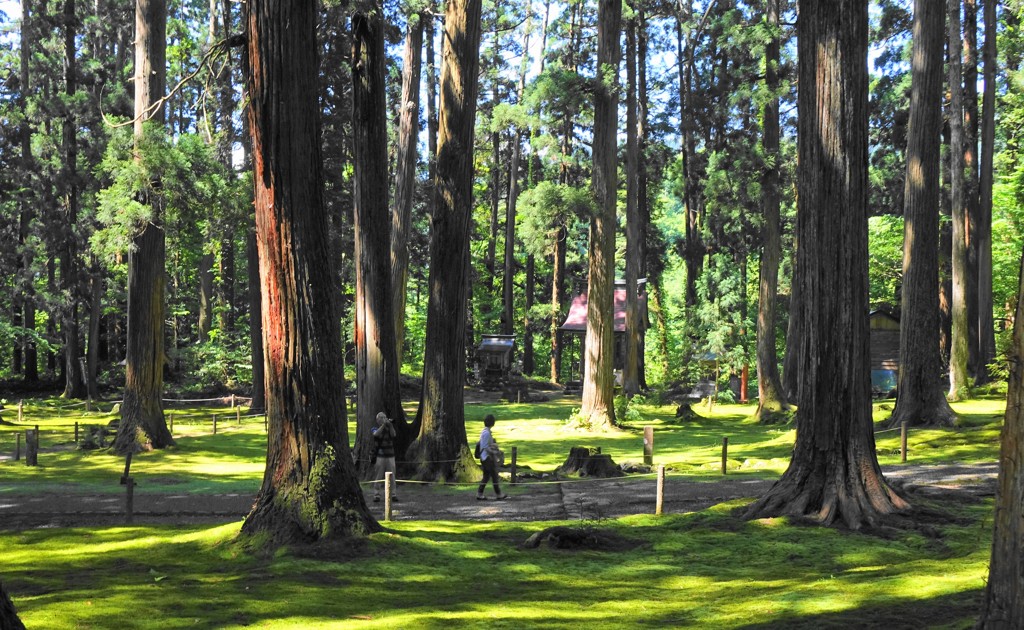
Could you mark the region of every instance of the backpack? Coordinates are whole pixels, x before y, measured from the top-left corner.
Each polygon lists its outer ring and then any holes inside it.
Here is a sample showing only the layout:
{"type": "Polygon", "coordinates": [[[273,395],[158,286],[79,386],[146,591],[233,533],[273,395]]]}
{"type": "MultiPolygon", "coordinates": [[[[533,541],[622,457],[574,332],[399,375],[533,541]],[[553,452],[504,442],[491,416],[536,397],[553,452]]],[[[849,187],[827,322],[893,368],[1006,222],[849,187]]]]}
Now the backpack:
{"type": "Polygon", "coordinates": [[[481,456],[481,451],[480,442],[478,441],[475,446],[474,455],[475,458],[479,460],[481,456]]]}

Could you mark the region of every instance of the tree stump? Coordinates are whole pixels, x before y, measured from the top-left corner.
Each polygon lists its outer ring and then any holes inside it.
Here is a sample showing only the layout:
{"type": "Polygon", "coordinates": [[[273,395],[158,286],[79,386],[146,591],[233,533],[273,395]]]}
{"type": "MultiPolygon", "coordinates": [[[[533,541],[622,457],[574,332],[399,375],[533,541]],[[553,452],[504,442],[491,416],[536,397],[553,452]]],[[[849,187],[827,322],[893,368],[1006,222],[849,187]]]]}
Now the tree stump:
{"type": "Polygon", "coordinates": [[[4,630],[25,630],[25,627],[18,616],[15,608],[1,581],[0,583],[0,627],[4,630]]]}
{"type": "Polygon", "coordinates": [[[678,422],[690,422],[703,419],[703,417],[693,410],[690,403],[682,403],[677,408],[675,414],[675,420],[678,422]]]}
{"type": "Polygon", "coordinates": [[[597,477],[601,478],[625,476],[620,467],[611,459],[610,455],[600,453],[599,449],[584,447],[572,447],[566,460],[557,471],[562,474],[577,474],[581,477],[597,477]]]}
{"type": "Polygon", "coordinates": [[[553,526],[531,535],[522,545],[524,549],[535,549],[543,545],[553,549],[572,550],[625,551],[638,547],[638,543],[620,536],[614,532],[600,530],[590,527],[553,526]]]}

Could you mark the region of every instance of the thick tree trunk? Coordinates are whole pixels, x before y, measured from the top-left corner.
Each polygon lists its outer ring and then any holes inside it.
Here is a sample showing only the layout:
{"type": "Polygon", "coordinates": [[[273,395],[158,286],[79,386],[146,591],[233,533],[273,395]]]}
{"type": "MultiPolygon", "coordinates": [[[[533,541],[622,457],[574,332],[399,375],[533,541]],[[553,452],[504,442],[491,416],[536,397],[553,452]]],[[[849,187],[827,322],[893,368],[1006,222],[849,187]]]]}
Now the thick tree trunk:
{"type": "MultiPolygon", "coordinates": [[[[608,70],[602,70],[594,80],[594,126],[592,186],[596,208],[590,222],[588,253],[588,302],[583,391],[581,413],[592,427],[613,426],[615,422],[614,408],[613,345],[614,312],[613,307],[617,172],[616,162],[617,110],[617,96],[614,86],[603,82],[608,70]]],[[[612,77],[617,76],[620,56],[621,0],[599,0],[597,67],[610,69],[612,77]]]]}
{"type": "MultiPolygon", "coordinates": [[[[26,246],[34,218],[33,195],[27,188],[20,197],[20,210],[18,236],[19,252],[17,263],[18,267],[18,289],[14,297],[15,310],[20,316],[22,326],[28,331],[35,332],[35,285],[31,270],[33,262],[32,248],[26,246]]],[[[32,55],[34,38],[31,0],[22,0],[22,17],[20,39],[20,78],[22,85],[19,105],[25,115],[24,121],[19,129],[22,167],[25,172],[33,172],[33,163],[31,141],[32,131],[27,110],[27,96],[31,91],[30,59],[32,55]]],[[[14,356],[14,373],[23,373],[25,382],[32,383],[38,381],[38,359],[35,341],[31,335],[25,335],[21,341],[15,343],[14,356]]]]}
{"type": "Polygon", "coordinates": [[[562,313],[562,305],[565,299],[566,228],[561,225],[556,236],[552,261],[552,283],[550,329],[550,338],[551,348],[550,363],[551,371],[550,378],[553,383],[560,382],[562,347],[562,335],[559,329],[562,313]]]}
{"type": "Polygon", "coordinates": [[[967,393],[968,384],[969,332],[967,303],[968,265],[967,242],[967,212],[965,200],[964,163],[963,75],[961,69],[961,42],[960,0],[948,0],[948,79],[951,96],[949,114],[950,138],[950,170],[952,221],[952,253],[951,342],[949,365],[949,382],[948,399],[957,400],[967,393]]]}
{"type": "Polygon", "coordinates": [[[351,459],[345,410],[340,321],[332,294],[331,266],[323,264],[330,254],[327,214],[324,203],[317,79],[318,64],[316,42],[317,3],[312,1],[252,0],[247,6],[249,126],[253,144],[257,240],[259,249],[269,434],[266,472],[254,506],[242,526],[242,535],[262,544],[274,545],[351,537],[380,529],[365,505],[351,459]]]}
{"type": "Polygon", "coordinates": [[[626,159],[626,240],[625,265],[626,294],[625,333],[625,361],[623,371],[623,392],[625,396],[632,397],[640,392],[639,374],[640,321],[637,288],[641,258],[640,250],[639,181],[639,145],[637,119],[637,79],[636,74],[637,52],[637,18],[631,18],[626,25],[626,72],[627,76],[626,99],[626,136],[627,140],[626,159]]]}
{"type": "MultiPolygon", "coordinates": [[[[61,287],[64,301],[61,326],[64,343],[64,367],[65,385],[63,397],[80,399],[87,395],[86,387],[80,360],[81,350],[79,319],[79,272],[78,245],[75,231],[78,221],[79,189],[77,165],[78,147],[77,136],[78,130],[72,109],[69,105],[64,117],[62,131],[64,150],[64,163],[61,176],[65,186],[64,195],[66,219],[61,258],[61,287]]],[[[69,103],[76,99],[77,88],[76,29],[75,0],[64,0],[63,21],[65,56],[65,95],[69,103]]]]}
{"type": "Polygon", "coordinates": [[[356,278],[354,335],[357,408],[357,424],[355,450],[357,468],[364,479],[372,472],[370,461],[376,447],[372,433],[377,412],[385,412],[393,421],[397,433],[396,446],[400,451],[412,441],[400,399],[399,378],[401,364],[398,360],[394,335],[391,280],[390,217],[387,189],[387,142],[385,112],[383,9],[379,6],[371,13],[354,15],[352,19],[352,46],[354,182],[355,270],[356,278]]]}
{"type": "Polygon", "coordinates": [[[890,420],[891,426],[929,424],[951,426],[957,417],[944,397],[939,351],[938,268],[938,228],[940,130],[941,126],[944,7],[930,0],[916,0],[914,9],[912,79],[904,201],[905,226],[900,331],[900,365],[897,403],[890,420]]]}
{"type": "Polygon", "coordinates": [[[867,201],[868,177],[867,82],[868,0],[800,0],[799,5],[798,43],[800,92],[798,104],[801,114],[798,130],[798,235],[806,342],[802,346],[800,360],[801,397],[798,402],[796,443],[789,468],[767,494],[747,508],[747,519],[788,515],[808,518],[825,525],[840,523],[851,529],[877,524],[884,516],[909,506],[886,485],[876,458],[871,413],[868,346],[867,201]]]}
{"type": "Polygon", "coordinates": [[[399,124],[391,231],[391,283],[396,352],[400,364],[402,359],[405,333],[406,303],[409,261],[409,239],[412,222],[412,212],[417,174],[417,147],[419,132],[419,110],[420,77],[425,17],[418,14],[409,14],[402,68],[402,98],[399,116],[399,124]]]}
{"type": "Polygon", "coordinates": [[[984,68],[983,115],[981,123],[981,144],[979,208],[976,238],[978,250],[978,315],[979,327],[977,383],[985,383],[990,379],[988,365],[993,362],[995,355],[992,284],[992,216],[993,194],[993,166],[995,135],[996,77],[996,39],[997,35],[996,0],[983,0],[985,37],[983,52],[984,68]]]}
{"type": "MultiPolygon", "coordinates": [[[[637,195],[639,220],[638,255],[641,265],[639,275],[649,278],[651,269],[658,265],[651,265],[652,250],[647,246],[647,238],[651,217],[646,159],[649,131],[648,117],[649,107],[647,63],[648,47],[648,26],[645,13],[641,5],[638,9],[638,57],[637,61],[638,65],[638,150],[637,169],[638,191],[637,195]]],[[[646,333],[648,325],[648,310],[642,305],[638,317],[638,381],[640,389],[646,389],[648,385],[646,377],[646,333]]]]}
{"type": "MultiPolygon", "coordinates": [[[[775,33],[766,48],[766,86],[771,96],[764,106],[763,135],[762,142],[767,162],[762,177],[762,209],[763,217],[759,288],[756,352],[756,363],[758,378],[758,408],[755,416],[765,421],[775,414],[789,410],[788,397],[781,384],[776,347],[776,306],[779,268],[781,255],[781,234],[779,188],[780,152],[779,98],[776,94],[779,88],[778,66],[780,61],[779,37],[775,33]]],[[[779,0],[769,0],[767,7],[767,22],[775,29],[779,28],[779,0]]]]}
{"type": "Polygon", "coordinates": [[[515,309],[514,298],[514,282],[516,270],[515,247],[515,227],[519,186],[519,171],[521,151],[521,139],[518,130],[514,128],[512,136],[513,148],[509,176],[508,198],[506,202],[502,298],[502,334],[514,334],[515,309]]]}
{"type": "Polygon", "coordinates": [[[692,168],[693,157],[695,153],[695,143],[692,120],[694,117],[689,110],[691,99],[693,56],[692,45],[684,43],[683,22],[688,21],[692,13],[692,6],[687,3],[679,3],[683,10],[676,20],[677,51],[680,59],[679,72],[681,142],[682,182],[683,194],[686,210],[686,218],[684,236],[684,259],[686,267],[686,281],[685,304],[689,312],[697,303],[697,280],[702,272],[704,249],[700,233],[699,211],[697,207],[696,191],[697,185],[692,168]]]}
{"type": "Polygon", "coordinates": [[[1024,512],[1024,264],[1022,264],[1014,323],[1013,340],[1009,361],[1011,368],[1006,409],[1001,439],[1000,468],[995,508],[993,542],[988,578],[978,628],[1011,630],[1024,627],[1024,520],[1021,516],[1024,512]]]}
{"type": "Polygon", "coordinates": [[[421,425],[419,436],[407,451],[407,459],[416,463],[416,478],[433,479],[465,477],[475,468],[466,440],[463,399],[466,368],[465,343],[470,215],[473,206],[472,195],[475,110],[477,103],[481,0],[450,0],[446,5],[443,42],[440,114],[430,250],[429,296],[425,348],[423,386],[419,415],[421,425]]]}
{"type": "Polygon", "coordinates": [[[104,281],[103,270],[94,258],[91,265],[90,290],[90,301],[88,331],[87,360],[86,379],[88,397],[94,400],[99,397],[98,376],[100,349],[103,344],[100,335],[100,323],[102,316],[102,298],[104,291],[104,281]]]}
{"type": "Polygon", "coordinates": [[[526,279],[523,330],[523,373],[531,377],[535,371],[534,334],[531,322],[531,313],[535,302],[536,284],[535,256],[530,253],[527,258],[525,273],[526,279]]]}
{"type": "Polygon", "coordinates": [[[261,293],[259,258],[255,230],[251,227],[247,232],[246,246],[247,263],[250,342],[252,377],[252,398],[249,409],[250,413],[262,413],[266,412],[265,379],[262,320],[261,293]]]}
{"type": "Polygon", "coordinates": [[[1,581],[0,583],[0,627],[4,630],[25,630],[25,626],[19,618],[15,607],[1,581]]]}
{"type": "Polygon", "coordinates": [[[963,46],[964,164],[965,168],[964,195],[967,262],[966,279],[966,298],[968,333],[968,370],[971,375],[979,374],[979,339],[978,302],[979,296],[978,275],[979,247],[977,239],[980,206],[978,193],[979,185],[977,150],[979,125],[978,113],[978,62],[977,35],[978,21],[977,0],[963,0],[963,46]]]}
{"type": "MultiPolygon", "coordinates": [[[[174,443],[167,428],[162,408],[163,372],[165,364],[164,343],[165,235],[161,225],[163,218],[160,195],[152,184],[144,202],[152,205],[152,217],[133,238],[128,258],[128,284],[126,378],[121,420],[114,446],[117,453],[124,454],[142,449],[163,448],[174,443]]],[[[135,92],[135,108],[134,131],[137,146],[142,142],[144,122],[151,120],[158,124],[164,122],[164,111],[160,102],[165,90],[166,54],[166,5],[164,0],[138,0],[136,5],[135,92]]]]}

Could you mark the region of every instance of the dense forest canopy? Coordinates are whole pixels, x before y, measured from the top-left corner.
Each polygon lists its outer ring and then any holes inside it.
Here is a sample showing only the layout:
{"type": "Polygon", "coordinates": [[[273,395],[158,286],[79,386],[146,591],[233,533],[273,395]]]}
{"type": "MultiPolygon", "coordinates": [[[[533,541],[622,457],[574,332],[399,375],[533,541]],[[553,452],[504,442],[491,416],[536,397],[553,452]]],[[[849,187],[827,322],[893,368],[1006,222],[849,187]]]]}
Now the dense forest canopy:
{"type": "MultiPolygon", "coordinates": [[[[481,21],[465,335],[469,369],[482,333],[515,334],[514,372],[564,382],[574,379],[572,341],[558,330],[574,297],[588,290],[588,227],[599,211],[593,196],[595,76],[613,88],[617,104],[615,279],[645,279],[638,379],[647,388],[697,381],[713,356],[720,381],[748,373],[755,393],[757,341],[767,193],[777,196],[777,277],[771,329],[779,369],[786,359],[796,245],[796,7],[788,2],[726,0],[673,3],[645,0],[623,3],[618,71],[612,76],[597,66],[599,2],[536,0],[523,3],[484,2],[481,21]],[[769,115],[778,129],[777,147],[765,142],[769,115]]],[[[243,88],[242,16],[234,3],[171,0],[167,5],[165,121],[133,136],[134,3],[24,0],[0,3],[0,233],[0,379],[13,387],[62,389],[70,397],[94,396],[123,387],[129,254],[139,227],[154,222],[166,237],[164,330],[167,386],[176,389],[250,391],[253,378],[253,326],[252,169],[243,88]]],[[[1020,85],[1024,4],[1011,0],[997,6],[993,60],[983,53],[990,32],[977,2],[963,2],[960,59],[965,181],[953,187],[949,73],[944,71],[940,208],[939,293],[943,371],[948,364],[956,316],[949,287],[955,275],[953,200],[962,196],[965,218],[967,370],[977,384],[1006,374],[1004,355],[1016,301],[1024,180],[1018,129],[1024,114],[1020,85]],[[995,111],[991,139],[982,134],[987,109],[995,111]],[[990,228],[991,269],[986,273],[984,244],[990,228]],[[976,221],[989,196],[990,222],[976,221]],[[986,328],[996,346],[986,350],[986,328]]],[[[425,349],[443,6],[412,0],[383,3],[386,209],[408,203],[404,304],[396,347],[403,374],[421,376],[425,349]],[[416,96],[403,86],[402,72],[416,58],[416,96]],[[402,114],[412,108],[410,142],[401,146],[402,114]]],[[[869,191],[870,308],[900,314],[903,273],[904,194],[910,101],[912,8],[908,1],[882,0],[870,8],[869,191]]],[[[354,226],[357,123],[353,111],[353,4],[326,2],[320,6],[317,39],[325,211],[329,220],[329,267],[342,326],[346,366],[356,363],[357,259],[354,226]]]]}

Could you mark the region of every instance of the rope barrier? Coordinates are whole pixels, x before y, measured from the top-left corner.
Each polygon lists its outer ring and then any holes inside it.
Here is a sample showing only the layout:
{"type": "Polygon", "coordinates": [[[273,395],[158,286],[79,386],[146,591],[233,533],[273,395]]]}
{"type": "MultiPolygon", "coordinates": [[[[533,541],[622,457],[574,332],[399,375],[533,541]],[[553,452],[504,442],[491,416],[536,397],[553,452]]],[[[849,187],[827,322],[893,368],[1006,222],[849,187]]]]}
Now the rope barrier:
{"type": "MultiPolygon", "coordinates": [[[[594,478],[572,479],[565,479],[549,481],[525,481],[521,476],[518,485],[542,485],[561,484],[594,483],[609,481],[628,480],[657,476],[657,472],[647,473],[632,474],[626,477],[594,478]]],[[[395,483],[425,485],[440,485],[450,487],[473,487],[478,486],[480,482],[476,481],[472,482],[444,482],[412,480],[395,479],[395,483]]],[[[384,480],[371,480],[367,481],[361,481],[359,485],[370,485],[384,482],[384,480]]],[[[676,475],[675,478],[684,478],[684,475],[676,475]]]]}

